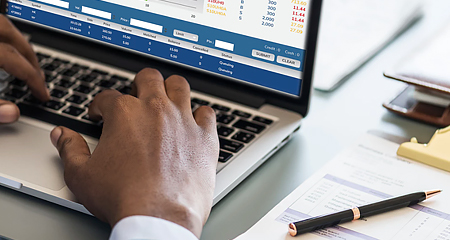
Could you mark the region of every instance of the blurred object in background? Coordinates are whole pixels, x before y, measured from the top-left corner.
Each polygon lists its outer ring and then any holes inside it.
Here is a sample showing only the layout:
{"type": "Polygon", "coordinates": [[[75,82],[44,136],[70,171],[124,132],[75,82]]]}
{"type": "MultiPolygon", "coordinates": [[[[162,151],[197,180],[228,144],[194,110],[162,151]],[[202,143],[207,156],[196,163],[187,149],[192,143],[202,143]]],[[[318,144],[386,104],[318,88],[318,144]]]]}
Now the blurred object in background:
{"type": "Polygon", "coordinates": [[[385,76],[392,79],[407,83],[410,85],[392,100],[382,105],[392,112],[410,118],[440,127],[445,127],[450,125],[450,30],[450,23],[425,42],[420,42],[413,52],[405,57],[400,63],[391,70],[385,71],[385,76]]]}
{"type": "Polygon", "coordinates": [[[317,90],[328,91],[332,91],[345,79],[411,25],[421,16],[423,0],[324,0],[319,36],[317,55],[314,74],[314,86],[317,90]]]}

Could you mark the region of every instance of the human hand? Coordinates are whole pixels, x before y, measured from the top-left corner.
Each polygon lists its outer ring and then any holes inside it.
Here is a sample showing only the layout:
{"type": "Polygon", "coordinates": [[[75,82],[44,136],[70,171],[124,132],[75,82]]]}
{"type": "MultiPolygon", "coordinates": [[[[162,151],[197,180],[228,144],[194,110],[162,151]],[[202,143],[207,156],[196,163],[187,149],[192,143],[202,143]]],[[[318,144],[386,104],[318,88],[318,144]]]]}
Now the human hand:
{"type": "MultiPolygon", "coordinates": [[[[40,67],[36,56],[32,48],[23,36],[5,16],[0,14],[0,69],[2,69],[8,73],[26,82],[30,89],[33,95],[42,101],[48,101],[50,96],[45,84],[45,76],[40,67]]],[[[17,106],[10,102],[0,99],[0,123],[10,123],[15,121],[20,117],[20,112],[17,106]]]]}
{"type": "Polygon", "coordinates": [[[189,85],[183,77],[173,76],[164,81],[163,76],[155,69],[145,69],[136,75],[133,92],[137,96],[124,95],[114,90],[107,90],[97,95],[89,109],[89,116],[94,119],[104,119],[103,132],[96,149],[91,155],[87,144],[78,133],[63,127],[56,127],[51,134],[51,140],[58,150],[65,166],[64,175],[67,185],[83,205],[98,218],[107,222],[112,226],[125,217],[136,215],[143,215],[161,218],[178,224],[186,228],[199,237],[212,207],[213,194],[219,150],[215,113],[211,108],[202,106],[192,114],[191,109],[189,85]]]}

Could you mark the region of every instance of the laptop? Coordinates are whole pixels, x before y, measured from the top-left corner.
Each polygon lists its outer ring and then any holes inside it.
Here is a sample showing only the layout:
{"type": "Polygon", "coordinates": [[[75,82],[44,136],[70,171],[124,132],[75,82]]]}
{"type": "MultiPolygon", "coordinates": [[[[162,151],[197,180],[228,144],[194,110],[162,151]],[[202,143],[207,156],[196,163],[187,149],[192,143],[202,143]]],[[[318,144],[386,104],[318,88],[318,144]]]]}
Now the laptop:
{"type": "Polygon", "coordinates": [[[86,112],[95,95],[105,89],[116,89],[124,94],[128,94],[135,74],[145,67],[157,68],[166,77],[175,74],[183,76],[189,81],[192,89],[192,110],[206,104],[216,110],[220,147],[214,205],[285,144],[300,128],[303,119],[307,114],[310,101],[312,73],[321,6],[321,0],[269,0],[261,1],[239,0],[136,0],[132,1],[116,0],[1,0],[1,9],[30,40],[46,76],[47,85],[51,92],[52,100],[45,103],[40,102],[30,94],[24,81],[3,73],[2,82],[8,83],[1,93],[0,98],[14,102],[19,106],[22,115],[19,121],[13,124],[0,126],[0,185],[85,213],[90,213],[74,197],[64,182],[62,163],[49,138],[50,131],[57,125],[66,126],[82,134],[93,152],[101,133],[103,123],[91,121],[86,112]]]}

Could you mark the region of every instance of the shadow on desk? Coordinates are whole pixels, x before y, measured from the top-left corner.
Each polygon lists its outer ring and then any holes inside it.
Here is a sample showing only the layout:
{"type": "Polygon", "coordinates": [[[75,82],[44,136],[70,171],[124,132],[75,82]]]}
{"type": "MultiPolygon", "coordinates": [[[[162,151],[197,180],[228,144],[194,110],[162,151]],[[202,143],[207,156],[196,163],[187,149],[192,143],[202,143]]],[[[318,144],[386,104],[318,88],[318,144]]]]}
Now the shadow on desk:
{"type": "Polygon", "coordinates": [[[15,240],[34,240],[38,239],[55,240],[77,240],[81,239],[86,240],[96,240],[109,239],[110,230],[110,226],[98,220],[94,217],[65,208],[6,188],[0,186],[0,234],[15,240]]]}
{"type": "Polygon", "coordinates": [[[392,124],[399,128],[404,132],[404,136],[412,137],[423,136],[421,137],[426,136],[426,138],[424,139],[419,139],[420,142],[427,142],[430,140],[434,133],[434,131],[438,129],[437,127],[433,126],[403,117],[387,112],[382,116],[382,121],[392,124]]]}

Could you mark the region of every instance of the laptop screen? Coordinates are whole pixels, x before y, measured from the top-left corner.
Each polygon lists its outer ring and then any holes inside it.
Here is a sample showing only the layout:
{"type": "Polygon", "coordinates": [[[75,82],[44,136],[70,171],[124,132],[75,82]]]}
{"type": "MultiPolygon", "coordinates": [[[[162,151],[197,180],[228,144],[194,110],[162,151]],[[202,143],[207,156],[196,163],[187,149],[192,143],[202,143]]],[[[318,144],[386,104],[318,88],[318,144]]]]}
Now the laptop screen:
{"type": "Polygon", "coordinates": [[[305,62],[306,36],[310,0],[126,0],[8,0],[7,13],[11,17],[21,19],[124,48],[154,57],[171,61],[256,86],[294,96],[300,96],[301,92],[303,71],[305,62]]]}

